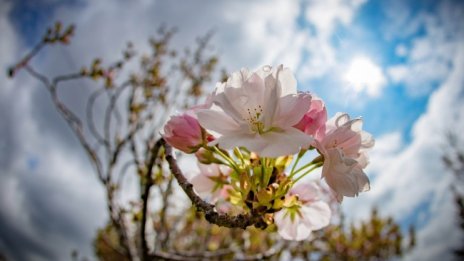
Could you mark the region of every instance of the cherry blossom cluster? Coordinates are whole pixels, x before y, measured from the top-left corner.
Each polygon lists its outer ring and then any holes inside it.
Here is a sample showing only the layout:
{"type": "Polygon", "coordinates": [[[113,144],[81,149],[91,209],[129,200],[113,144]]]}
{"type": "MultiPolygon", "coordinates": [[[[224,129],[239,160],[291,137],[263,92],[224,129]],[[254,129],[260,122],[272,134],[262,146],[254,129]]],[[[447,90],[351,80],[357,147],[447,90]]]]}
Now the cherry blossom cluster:
{"type": "Polygon", "coordinates": [[[328,120],[325,104],[321,99],[309,93],[297,92],[297,84],[291,70],[282,66],[275,68],[265,66],[254,72],[244,69],[234,73],[224,82],[218,84],[205,103],[188,110],[183,114],[172,116],[164,127],[164,139],[172,146],[186,153],[193,154],[198,158],[200,173],[190,179],[196,192],[201,196],[215,204],[218,211],[230,213],[246,213],[262,217],[263,227],[275,227],[282,237],[289,240],[301,240],[309,238],[312,231],[320,229],[328,225],[331,217],[331,211],[328,204],[323,201],[318,183],[301,180],[305,176],[317,169],[322,168],[321,175],[337,200],[341,202],[344,197],[355,197],[361,192],[369,190],[369,180],[363,170],[368,165],[367,150],[373,147],[374,139],[370,134],[362,130],[362,118],[351,119],[346,113],[338,113],[328,120]],[[305,160],[309,154],[317,156],[310,160],[305,160]]]}

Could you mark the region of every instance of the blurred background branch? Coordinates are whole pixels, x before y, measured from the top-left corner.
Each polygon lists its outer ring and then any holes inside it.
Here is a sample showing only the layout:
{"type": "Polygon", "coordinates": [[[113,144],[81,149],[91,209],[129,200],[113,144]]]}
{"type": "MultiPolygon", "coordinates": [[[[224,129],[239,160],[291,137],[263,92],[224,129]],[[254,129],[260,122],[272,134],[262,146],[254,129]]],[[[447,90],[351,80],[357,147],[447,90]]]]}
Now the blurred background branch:
{"type": "Polygon", "coordinates": [[[451,171],[454,176],[454,182],[450,185],[453,193],[456,208],[457,212],[457,223],[460,229],[463,233],[461,242],[459,248],[454,249],[455,256],[459,260],[464,257],[464,192],[462,191],[464,187],[464,148],[461,140],[457,133],[450,131],[447,136],[447,141],[448,143],[446,147],[447,149],[443,155],[442,160],[447,169],[451,171]]]}

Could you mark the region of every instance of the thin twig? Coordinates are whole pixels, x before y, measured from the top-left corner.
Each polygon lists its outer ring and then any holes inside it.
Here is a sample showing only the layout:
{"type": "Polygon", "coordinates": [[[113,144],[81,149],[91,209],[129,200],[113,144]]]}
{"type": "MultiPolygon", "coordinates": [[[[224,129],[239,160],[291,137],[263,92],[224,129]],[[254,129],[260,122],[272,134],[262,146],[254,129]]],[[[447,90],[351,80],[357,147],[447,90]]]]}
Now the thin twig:
{"type": "MultiPolygon", "coordinates": [[[[173,179],[172,177],[168,177],[168,183],[166,184],[166,188],[164,192],[161,192],[162,198],[162,205],[160,221],[160,226],[163,230],[161,241],[161,248],[164,249],[167,247],[168,242],[169,238],[168,236],[170,232],[168,227],[166,223],[166,217],[169,205],[169,198],[172,194],[172,189],[173,179]]],[[[161,188],[161,186],[158,187],[161,188]]]]}
{"type": "Polygon", "coordinates": [[[98,89],[92,93],[87,101],[86,110],[86,117],[90,132],[94,137],[97,141],[99,143],[104,145],[108,152],[109,148],[109,141],[105,140],[100,134],[97,129],[93,118],[93,110],[96,99],[103,93],[105,89],[98,89]]]}

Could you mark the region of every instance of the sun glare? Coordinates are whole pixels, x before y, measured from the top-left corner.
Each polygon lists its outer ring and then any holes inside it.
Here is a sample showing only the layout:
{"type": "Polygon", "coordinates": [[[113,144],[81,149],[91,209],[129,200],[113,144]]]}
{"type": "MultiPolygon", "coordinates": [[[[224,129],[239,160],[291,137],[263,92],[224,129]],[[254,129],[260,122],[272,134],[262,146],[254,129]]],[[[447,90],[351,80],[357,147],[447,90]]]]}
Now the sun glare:
{"type": "Polygon", "coordinates": [[[365,91],[370,96],[375,97],[379,96],[382,88],[385,84],[386,80],[382,72],[381,68],[371,61],[369,58],[360,56],[361,57],[355,57],[350,64],[344,76],[344,80],[348,82],[349,86],[353,89],[358,93],[365,91]]]}

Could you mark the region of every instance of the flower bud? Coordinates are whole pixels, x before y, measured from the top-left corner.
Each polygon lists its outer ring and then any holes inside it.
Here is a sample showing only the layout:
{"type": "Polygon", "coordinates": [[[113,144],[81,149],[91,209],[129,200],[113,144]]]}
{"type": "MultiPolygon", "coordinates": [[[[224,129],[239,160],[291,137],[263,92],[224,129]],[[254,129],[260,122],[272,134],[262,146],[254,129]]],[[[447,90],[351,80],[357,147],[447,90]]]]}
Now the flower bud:
{"type": "Polygon", "coordinates": [[[205,141],[205,132],[199,124],[196,118],[187,112],[181,115],[173,116],[171,118],[166,124],[164,128],[164,138],[168,144],[186,153],[193,153],[197,151],[200,147],[204,145],[205,141]]]}

